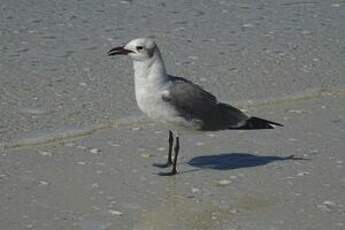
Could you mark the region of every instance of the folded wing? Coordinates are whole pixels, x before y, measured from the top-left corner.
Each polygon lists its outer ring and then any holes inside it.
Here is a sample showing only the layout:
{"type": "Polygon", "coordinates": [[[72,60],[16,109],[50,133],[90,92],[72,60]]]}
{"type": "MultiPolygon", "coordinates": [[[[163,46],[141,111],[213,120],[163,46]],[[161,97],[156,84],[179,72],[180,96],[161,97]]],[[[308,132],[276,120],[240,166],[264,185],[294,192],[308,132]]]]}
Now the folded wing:
{"type": "Polygon", "coordinates": [[[195,120],[199,122],[201,130],[216,130],[236,128],[244,125],[248,117],[238,109],[227,104],[222,103],[218,103],[216,97],[199,86],[183,78],[177,77],[172,77],[172,81],[168,89],[169,93],[167,95],[163,95],[162,98],[166,103],[170,103],[176,109],[180,116],[189,121],[195,120]]]}

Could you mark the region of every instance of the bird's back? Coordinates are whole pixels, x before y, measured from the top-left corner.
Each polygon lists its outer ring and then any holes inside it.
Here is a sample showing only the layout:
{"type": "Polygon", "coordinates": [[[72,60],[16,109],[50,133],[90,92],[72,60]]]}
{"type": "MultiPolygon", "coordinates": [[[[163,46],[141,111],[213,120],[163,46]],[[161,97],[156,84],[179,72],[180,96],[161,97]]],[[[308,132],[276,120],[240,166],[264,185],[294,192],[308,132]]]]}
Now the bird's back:
{"type": "Polygon", "coordinates": [[[218,130],[238,127],[245,123],[248,117],[239,110],[229,105],[222,103],[218,103],[216,97],[199,86],[183,78],[171,76],[171,81],[168,88],[169,94],[163,97],[163,100],[167,103],[171,104],[176,110],[179,116],[183,117],[186,120],[200,125],[194,126],[196,129],[213,131],[218,130]]]}

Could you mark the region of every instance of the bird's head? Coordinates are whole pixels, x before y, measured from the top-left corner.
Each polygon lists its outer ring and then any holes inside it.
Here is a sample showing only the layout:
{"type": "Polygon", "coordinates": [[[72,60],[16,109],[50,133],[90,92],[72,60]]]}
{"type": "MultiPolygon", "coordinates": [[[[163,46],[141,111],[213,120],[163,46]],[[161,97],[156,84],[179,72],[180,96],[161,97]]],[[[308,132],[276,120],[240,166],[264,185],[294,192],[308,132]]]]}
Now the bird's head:
{"type": "Polygon", "coordinates": [[[156,44],[152,39],[148,38],[138,38],[133,40],[132,40],[125,45],[123,46],[116,47],[112,49],[106,53],[110,56],[117,55],[126,55],[130,56],[133,60],[138,61],[144,61],[148,60],[153,57],[155,53],[160,53],[156,44]]]}

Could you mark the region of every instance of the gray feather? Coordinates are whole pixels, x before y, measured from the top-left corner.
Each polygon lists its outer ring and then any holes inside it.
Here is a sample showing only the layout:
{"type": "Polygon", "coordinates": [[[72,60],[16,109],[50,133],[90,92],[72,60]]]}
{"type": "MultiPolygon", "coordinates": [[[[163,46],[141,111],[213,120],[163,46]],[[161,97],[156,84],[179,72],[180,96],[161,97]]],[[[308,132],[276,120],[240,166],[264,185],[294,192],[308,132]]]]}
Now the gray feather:
{"type": "Polygon", "coordinates": [[[177,77],[172,77],[172,82],[168,88],[169,94],[162,96],[162,100],[172,105],[178,112],[180,116],[187,120],[197,120],[200,124],[199,130],[217,130],[231,128],[235,128],[245,123],[248,118],[244,113],[228,104],[218,103],[216,97],[199,86],[183,78],[177,77]]]}

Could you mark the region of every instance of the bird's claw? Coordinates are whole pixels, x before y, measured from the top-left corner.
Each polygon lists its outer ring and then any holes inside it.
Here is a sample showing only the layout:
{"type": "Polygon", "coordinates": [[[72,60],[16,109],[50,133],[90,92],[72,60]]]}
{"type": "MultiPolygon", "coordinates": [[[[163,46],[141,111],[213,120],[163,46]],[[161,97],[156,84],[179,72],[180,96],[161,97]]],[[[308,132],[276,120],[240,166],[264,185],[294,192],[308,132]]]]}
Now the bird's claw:
{"type": "Polygon", "coordinates": [[[172,162],[169,162],[169,161],[165,163],[153,163],[153,166],[160,168],[166,168],[171,166],[172,164],[172,162]]]}
{"type": "Polygon", "coordinates": [[[160,176],[172,176],[177,174],[177,171],[175,170],[173,170],[169,172],[161,172],[157,174],[160,176]]]}

